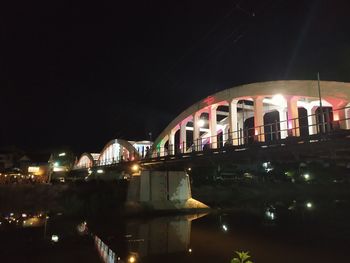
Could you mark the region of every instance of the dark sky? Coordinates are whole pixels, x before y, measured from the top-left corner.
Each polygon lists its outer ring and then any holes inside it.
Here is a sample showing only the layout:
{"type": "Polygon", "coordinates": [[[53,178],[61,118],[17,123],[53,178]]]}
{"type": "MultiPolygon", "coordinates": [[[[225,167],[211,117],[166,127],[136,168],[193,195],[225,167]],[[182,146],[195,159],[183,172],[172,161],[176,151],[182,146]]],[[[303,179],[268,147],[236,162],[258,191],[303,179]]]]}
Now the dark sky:
{"type": "Polygon", "coordinates": [[[193,103],[213,93],[239,84],[278,79],[314,79],[318,70],[324,80],[350,81],[350,4],[345,1],[330,0],[308,1],[288,0],[202,1],[183,0],[170,1],[162,0],[116,1],[86,1],[8,1],[0,6],[1,38],[0,68],[1,90],[1,135],[0,146],[13,145],[29,150],[50,149],[68,145],[75,151],[100,151],[105,143],[113,138],[135,139],[147,139],[149,131],[156,137],[174,117],[193,103]]]}

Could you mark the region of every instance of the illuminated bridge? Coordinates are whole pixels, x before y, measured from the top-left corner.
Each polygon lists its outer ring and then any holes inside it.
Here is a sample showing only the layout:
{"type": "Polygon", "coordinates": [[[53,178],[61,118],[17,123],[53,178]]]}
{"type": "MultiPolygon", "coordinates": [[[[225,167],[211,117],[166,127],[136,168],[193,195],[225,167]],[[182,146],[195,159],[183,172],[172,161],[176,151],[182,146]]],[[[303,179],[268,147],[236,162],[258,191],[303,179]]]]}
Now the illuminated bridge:
{"type": "Polygon", "coordinates": [[[280,156],[289,149],[299,148],[304,151],[338,147],[342,149],[347,146],[347,139],[350,134],[350,83],[327,81],[292,80],[288,81],[274,81],[242,85],[218,92],[196,103],[185,110],[168,125],[153,143],[148,141],[134,142],[117,139],[110,142],[105,146],[100,154],[83,154],[75,167],[76,169],[124,164],[129,161],[137,161],[145,165],[182,160],[187,162],[204,155],[208,156],[234,154],[234,158],[241,155],[249,149],[249,155],[262,149],[273,147],[275,153],[280,156]]]}

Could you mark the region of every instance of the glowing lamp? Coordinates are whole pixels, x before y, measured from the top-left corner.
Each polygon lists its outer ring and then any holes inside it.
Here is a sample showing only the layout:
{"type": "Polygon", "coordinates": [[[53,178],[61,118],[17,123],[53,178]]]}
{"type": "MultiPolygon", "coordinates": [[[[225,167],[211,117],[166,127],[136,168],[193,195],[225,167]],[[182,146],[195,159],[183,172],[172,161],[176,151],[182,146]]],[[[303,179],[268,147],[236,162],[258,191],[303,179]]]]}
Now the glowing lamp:
{"type": "Polygon", "coordinates": [[[133,172],[137,172],[139,169],[139,165],[138,164],[134,164],[134,166],[133,164],[131,168],[133,172]]]}
{"type": "Polygon", "coordinates": [[[277,94],[273,96],[272,99],[272,103],[275,105],[281,106],[285,104],[285,100],[283,96],[281,94],[277,94]]]}
{"type": "Polygon", "coordinates": [[[131,256],[128,258],[128,262],[132,263],[136,262],[136,260],[135,256],[131,256]]]}
{"type": "Polygon", "coordinates": [[[202,119],[201,118],[198,122],[198,126],[201,127],[203,127],[205,123],[206,122],[202,119]]]}
{"type": "Polygon", "coordinates": [[[307,202],[306,205],[307,208],[312,208],[312,206],[313,206],[311,202],[307,202]]]}
{"type": "Polygon", "coordinates": [[[335,121],[339,121],[339,113],[337,112],[333,112],[333,120],[335,121]]]}
{"type": "Polygon", "coordinates": [[[304,174],[304,176],[305,180],[306,180],[310,179],[310,175],[308,174],[304,174]]]}
{"type": "Polygon", "coordinates": [[[59,240],[59,237],[56,235],[52,235],[51,237],[51,241],[56,242],[60,241],[59,240]]]}

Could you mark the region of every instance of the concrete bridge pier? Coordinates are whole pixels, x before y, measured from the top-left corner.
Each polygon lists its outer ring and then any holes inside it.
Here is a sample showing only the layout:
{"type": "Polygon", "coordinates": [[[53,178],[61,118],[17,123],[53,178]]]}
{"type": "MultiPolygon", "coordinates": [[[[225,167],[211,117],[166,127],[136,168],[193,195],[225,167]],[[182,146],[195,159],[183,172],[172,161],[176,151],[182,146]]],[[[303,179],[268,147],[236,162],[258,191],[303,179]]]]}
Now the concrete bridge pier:
{"type": "Polygon", "coordinates": [[[184,171],[142,171],[139,176],[133,176],[129,183],[126,207],[127,212],[158,211],[173,211],[177,210],[182,211],[190,211],[195,210],[208,209],[208,206],[192,198],[189,177],[184,171]]]}

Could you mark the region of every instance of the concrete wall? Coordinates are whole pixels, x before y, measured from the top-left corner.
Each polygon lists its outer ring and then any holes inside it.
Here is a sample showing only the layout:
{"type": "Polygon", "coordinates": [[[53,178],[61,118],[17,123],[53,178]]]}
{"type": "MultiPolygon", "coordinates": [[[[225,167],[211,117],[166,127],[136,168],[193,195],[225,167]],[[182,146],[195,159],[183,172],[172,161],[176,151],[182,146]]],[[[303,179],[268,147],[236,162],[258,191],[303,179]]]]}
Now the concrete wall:
{"type": "Polygon", "coordinates": [[[191,208],[199,209],[208,208],[207,206],[196,200],[192,199],[189,177],[184,171],[142,171],[140,176],[135,176],[130,180],[128,192],[127,205],[131,211],[137,210],[138,205],[140,209],[143,206],[159,210],[184,209],[193,209],[191,208]]]}
{"type": "Polygon", "coordinates": [[[191,198],[191,193],[188,175],[182,171],[142,171],[140,185],[141,183],[140,192],[140,200],[145,202],[149,201],[176,200],[186,200],[191,198]]]}

